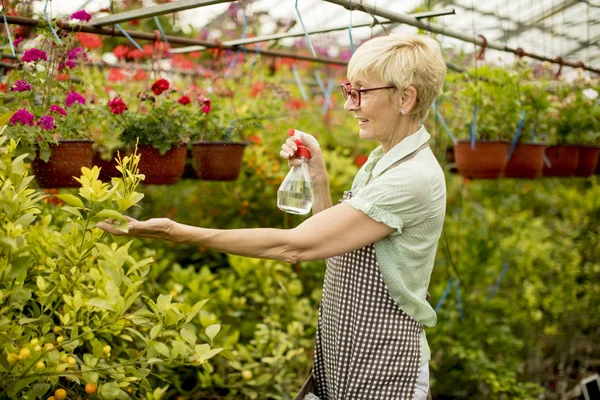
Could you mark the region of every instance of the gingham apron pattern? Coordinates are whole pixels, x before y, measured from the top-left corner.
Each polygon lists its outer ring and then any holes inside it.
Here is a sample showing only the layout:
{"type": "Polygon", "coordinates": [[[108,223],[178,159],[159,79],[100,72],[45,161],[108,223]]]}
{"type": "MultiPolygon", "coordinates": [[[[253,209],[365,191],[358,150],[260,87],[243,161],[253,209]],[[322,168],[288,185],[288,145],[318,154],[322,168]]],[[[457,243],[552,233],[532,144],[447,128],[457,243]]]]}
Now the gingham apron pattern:
{"type": "MultiPolygon", "coordinates": [[[[403,312],[389,293],[380,273],[373,244],[357,250],[328,259],[317,329],[313,373],[315,387],[314,391],[320,400],[364,399],[375,400],[413,400],[420,361],[420,334],[423,326],[403,312]]],[[[351,198],[353,193],[347,191],[341,201],[351,198]]]]}

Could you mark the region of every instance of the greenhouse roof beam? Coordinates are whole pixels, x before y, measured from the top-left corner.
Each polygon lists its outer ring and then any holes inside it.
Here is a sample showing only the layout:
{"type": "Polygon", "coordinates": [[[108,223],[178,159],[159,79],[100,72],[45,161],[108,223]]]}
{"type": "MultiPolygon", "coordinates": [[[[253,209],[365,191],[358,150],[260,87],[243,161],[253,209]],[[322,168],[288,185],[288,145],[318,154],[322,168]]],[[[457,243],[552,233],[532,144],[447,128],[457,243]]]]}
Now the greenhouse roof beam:
{"type": "MultiPolygon", "coordinates": [[[[533,21],[529,23],[523,24],[519,24],[520,26],[516,29],[505,33],[500,40],[505,41],[515,36],[517,36],[529,29],[536,28],[547,31],[547,29],[544,29],[539,26],[543,21],[561,12],[563,12],[572,7],[581,3],[581,0],[571,0],[557,8],[553,8],[553,9],[547,12],[543,12],[537,16],[533,17],[533,21]]],[[[548,32],[555,35],[557,35],[552,32],[548,32]]]]}
{"type": "MultiPolygon", "coordinates": [[[[352,10],[359,10],[391,20],[422,29],[431,32],[451,37],[467,42],[482,46],[486,44],[487,48],[514,53],[515,54],[520,54],[520,50],[516,48],[512,48],[500,43],[489,40],[485,41],[479,37],[474,38],[472,34],[463,33],[463,32],[434,23],[427,22],[423,22],[409,15],[392,12],[372,5],[363,1],[357,3],[350,0],[323,0],[332,3],[337,4],[352,10]]],[[[551,58],[527,52],[523,55],[535,59],[577,68],[582,68],[582,62],[572,62],[556,58],[551,58]]],[[[600,74],[600,69],[596,69],[588,66],[583,65],[584,69],[600,74]]]]}
{"type": "Polygon", "coordinates": [[[90,24],[97,27],[101,27],[126,22],[133,20],[153,17],[206,6],[231,2],[234,0],[178,0],[180,1],[150,7],[126,11],[105,17],[93,19],[90,24]]]}
{"type": "Polygon", "coordinates": [[[600,36],[597,36],[593,38],[586,42],[580,42],[580,45],[571,50],[570,50],[563,54],[563,57],[567,57],[572,55],[592,45],[599,46],[600,36]]]}
{"type": "MultiPolygon", "coordinates": [[[[517,27],[517,29],[522,28],[525,26],[523,23],[519,22],[507,17],[501,16],[494,12],[484,11],[474,7],[468,6],[463,5],[453,1],[453,4],[466,10],[470,10],[475,12],[480,15],[493,17],[499,20],[509,22],[515,24],[517,27]]],[[[579,37],[571,35],[565,33],[557,32],[551,27],[549,27],[540,22],[537,23],[531,24],[532,26],[526,29],[532,28],[536,28],[542,31],[554,35],[552,36],[562,37],[570,40],[575,41],[581,44],[586,42],[581,41],[579,37]]],[[[503,29],[506,35],[512,31],[503,29]]],[[[591,44],[600,46],[600,44],[596,43],[591,43],[591,44]]],[[[505,37],[503,36],[500,40],[501,40],[505,37]]]]}
{"type": "MultiPolygon", "coordinates": [[[[316,57],[285,52],[261,49],[251,50],[265,56],[295,59],[328,64],[345,66],[348,63],[343,60],[321,57],[316,57]]],[[[233,46],[229,46],[222,43],[185,37],[167,35],[166,38],[170,44],[191,45],[197,45],[215,49],[232,50],[237,49],[233,46]]],[[[92,33],[109,36],[114,36],[125,37],[123,33],[113,28],[102,28],[89,25],[74,25],[61,23],[59,29],[66,31],[83,32],[92,33]]],[[[7,23],[28,26],[35,26],[46,23],[37,19],[13,16],[6,16],[7,23]]],[[[162,37],[154,33],[149,33],[137,31],[124,31],[134,39],[153,41],[160,41],[162,37]]]]}
{"type": "MultiPolygon", "coordinates": [[[[284,33],[257,37],[238,39],[224,42],[225,45],[232,46],[238,46],[273,40],[305,36],[306,32],[296,32],[294,33],[284,33]]],[[[418,19],[429,18],[438,16],[455,14],[455,9],[444,9],[434,12],[428,12],[412,14],[410,15],[418,19]]],[[[308,31],[307,34],[314,34],[323,33],[346,30],[350,27],[347,25],[308,31]]],[[[172,53],[185,53],[204,49],[200,46],[191,46],[176,49],[172,49],[172,53]]],[[[374,22],[354,25],[351,28],[370,27],[374,26],[374,22]]],[[[398,24],[394,21],[378,21],[378,24],[398,24]]]]}

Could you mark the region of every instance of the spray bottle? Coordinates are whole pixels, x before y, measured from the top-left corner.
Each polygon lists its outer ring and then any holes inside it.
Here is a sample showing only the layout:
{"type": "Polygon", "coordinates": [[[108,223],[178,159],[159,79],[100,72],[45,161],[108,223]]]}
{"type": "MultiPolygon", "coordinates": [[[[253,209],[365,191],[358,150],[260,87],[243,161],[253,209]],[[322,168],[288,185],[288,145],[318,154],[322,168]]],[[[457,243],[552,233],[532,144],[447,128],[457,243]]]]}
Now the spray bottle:
{"type": "MultiPolygon", "coordinates": [[[[311,156],[310,152],[302,142],[298,139],[293,139],[298,148],[296,155],[300,161],[299,166],[293,166],[288,174],[280,186],[277,193],[277,205],[279,209],[288,213],[304,215],[310,212],[314,199],[313,189],[309,169],[307,163],[311,156]]],[[[293,129],[288,129],[288,136],[294,137],[303,132],[293,129]]]]}

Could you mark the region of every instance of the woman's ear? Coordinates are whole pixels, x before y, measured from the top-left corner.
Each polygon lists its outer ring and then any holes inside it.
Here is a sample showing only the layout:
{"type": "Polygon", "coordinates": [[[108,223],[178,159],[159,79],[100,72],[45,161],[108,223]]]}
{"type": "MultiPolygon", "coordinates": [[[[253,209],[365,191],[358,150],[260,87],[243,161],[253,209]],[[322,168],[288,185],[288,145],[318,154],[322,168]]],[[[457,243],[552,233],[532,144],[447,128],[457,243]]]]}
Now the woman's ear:
{"type": "Polygon", "coordinates": [[[402,101],[400,107],[400,113],[403,115],[410,114],[416,104],[417,100],[417,89],[412,85],[407,87],[404,91],[402,95],[402,101]]]}

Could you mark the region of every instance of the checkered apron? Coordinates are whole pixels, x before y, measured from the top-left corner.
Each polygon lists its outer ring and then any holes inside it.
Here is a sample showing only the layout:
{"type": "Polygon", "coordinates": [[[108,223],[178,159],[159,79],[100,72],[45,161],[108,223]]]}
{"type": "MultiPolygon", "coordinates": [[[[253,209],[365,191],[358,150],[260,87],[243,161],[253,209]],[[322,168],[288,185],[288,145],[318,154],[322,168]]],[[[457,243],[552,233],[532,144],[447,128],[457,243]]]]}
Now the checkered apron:
{"type": "MultiPolygon", "coordinates": [[[[328,259],[317,329],[313,373],[314,385],[313,392],[320,400],[365,399],[400,399],[413,400],[420,361],[420,334],[423,327],[399,308],[389,293],[381,275],[373,244],[357,250],[328,259]]],[[[345,192],[342,201],[352,197],[352,192],[345,192]]]]}

